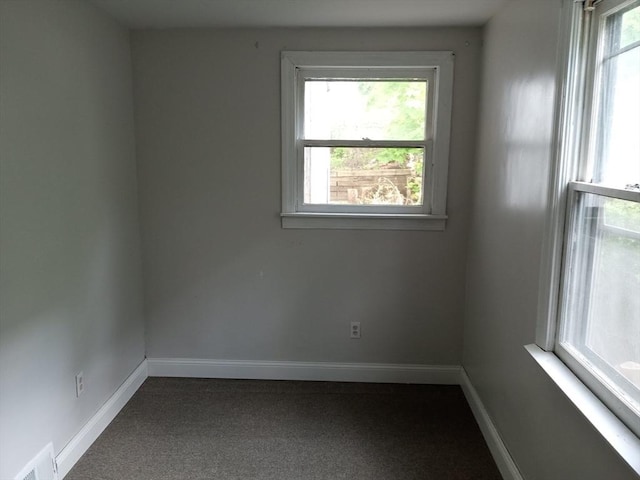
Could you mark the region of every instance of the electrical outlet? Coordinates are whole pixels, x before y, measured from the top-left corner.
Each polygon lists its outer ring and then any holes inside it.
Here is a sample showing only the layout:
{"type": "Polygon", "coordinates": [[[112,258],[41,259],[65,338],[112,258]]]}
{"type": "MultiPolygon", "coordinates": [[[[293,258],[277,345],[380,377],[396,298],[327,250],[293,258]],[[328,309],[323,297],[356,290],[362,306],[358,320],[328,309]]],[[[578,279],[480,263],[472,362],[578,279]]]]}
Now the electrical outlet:
{"type": "Polygon", "coordinates": [[[84,383],[83,372],[79,372],[75,377],[76,387],[76,397],[80,397],[84,391],[84,383]]]}
{"type": "Polygon", "coordinates": [[[350,327],[350,338],[353,339],[360,339],[361,337],[361,329],[360,322],[351,322],[350,327]]]}

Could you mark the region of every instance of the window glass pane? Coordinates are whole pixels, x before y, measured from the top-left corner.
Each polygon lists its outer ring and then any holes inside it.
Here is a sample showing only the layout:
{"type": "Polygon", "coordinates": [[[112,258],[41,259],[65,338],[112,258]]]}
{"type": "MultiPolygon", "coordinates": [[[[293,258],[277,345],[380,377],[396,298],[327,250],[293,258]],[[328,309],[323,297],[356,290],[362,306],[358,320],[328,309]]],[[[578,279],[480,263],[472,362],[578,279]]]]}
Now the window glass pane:
{"type": "Polygon", "coordinates": [[[319,140],[423,140],[425,136],[425,126],[427,83],[424,79],[419,81],[381,80],[325,80],[305,80],[305,138],[319,140]]]}
{"type": "Polygon", "coordinates": [[[622,14],[621,25],[621,29],[620,48],[623,48],[632,43],[640,40],[640,7],[636,7],[622,14]]]}
{"type": "MultiPolygon", "coordinates": [[[[621,53],[614,50],[605,55],[603,66],[601,93],[601,111],[599,119],[599,130],[597,134],[599,146],[595,163],[594,181],[623,187],[629,184],[640,184],[640,45],[621,53]]],[[[623,34],[630,38],[640,35],[640,7],[622,14],[623,34]],[[627,26],[625,30],[625,19],[633,13],[635,20],[626,22],[627,26]]],[[[607,28],[616,31],[618,22],[615,15],[607,24],[607,28]]]]}
{"type": "Polygon", "coordinates": [[[640,204],[633,202],[588,194],[580,194],[571,234],[572,250],[568,267],[568,281],[565,287],[566,297],[563,317],[564,323],[560,339],[563,344],[583,357],[610,386],[640,413],[640,204]]]}
{"type": "Polygon", "coordinates": [[[422,148],[364,148],[342,147],[306,147],[305,152],[304,181],[304,200],[306,204],[386,205],[422,205],[423,200],[422,181],[424,152],[422,148]]]}

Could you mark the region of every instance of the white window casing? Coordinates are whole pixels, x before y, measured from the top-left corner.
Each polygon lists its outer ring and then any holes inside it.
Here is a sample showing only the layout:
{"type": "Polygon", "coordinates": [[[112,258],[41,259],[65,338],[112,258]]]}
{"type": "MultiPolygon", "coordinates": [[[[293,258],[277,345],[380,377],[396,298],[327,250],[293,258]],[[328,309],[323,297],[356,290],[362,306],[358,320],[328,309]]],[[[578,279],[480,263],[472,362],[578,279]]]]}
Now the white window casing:
{"type": "MultiPolygon", "coordinates": [[[[609,178],[603,173],[611,161],[610,138],[613,127],[611,116],[616,76],[607,72],[613,68],[606,61],[640,47],[640,39],[631,35],[632,40],[611,40],[620,33],[621,16],[640,6],[639,0],[607,0],[583,2],[564,0],[559,57],[560,65],[556,114],[555,163],[549,185],[548,213],[541,267],[536,345],[527,346],[527,350],[592,424],[636,473],[640,474],[640,412],[637,380],[621,374],[619,368],[639,364],[640,336],[635,334],[640,324],[640,310],[622,315],[609,312],[592,319],[592,310],[602,296],[593,297],[603,283],[595,283],[604,265],[620,266],[608,257],[603,257],[603,238],[612,235],[627,242],[637,242],[640,236],[637,226],[631,228],[609,223],[604,205],[613,202],[623,203],[636,212],[640,201],[640,191],[637,186],[640,162],[636,165],[628,154],[621,172],[609,178]],[[619,333],[634,354],[625,364],[613,363],[591,343],[600,341],[603,320],[607,329],[631,324],[630,329],[619,333]],[[576,389],[571,376],[587,388],[576,389]],[[558,374],[564,367],[568,373],[558,374]]],[[[623,250],[624,254],[633,256],[622,269],[634,268],[636,257],[632,250],[623,250]]],[[[616,295],[629,290],[627,282],[625,287],[616,291],[616,295]]],[[[620,268],[616,273],[616,282],[623,278],[620,268]]],[[[627,219],[637,219],[632,212],[627,219]]]]}
{"type": "Polygon", "coordinates": [[[281,56],[282,146],[282,228],[316,228],[444,230],[446,219],[446,200],[453,83],[454,54],[448,51],[428,52],[324,52],[284,51],[281,56]],[[372,140],[367,138],[346,140],[320,140],[306,139],[304,135],[304,96],[305,80],[312,78],[343,79],[423,79],[428,82],[428,94],[425,123],[426,129],[424,138],[420,140],[372,140]],[[422,205],[363,205],[305,204],[303,195],[304,175],[304,147],[339,147],[360,147],[421,148],[424,153],[422,205]]]}

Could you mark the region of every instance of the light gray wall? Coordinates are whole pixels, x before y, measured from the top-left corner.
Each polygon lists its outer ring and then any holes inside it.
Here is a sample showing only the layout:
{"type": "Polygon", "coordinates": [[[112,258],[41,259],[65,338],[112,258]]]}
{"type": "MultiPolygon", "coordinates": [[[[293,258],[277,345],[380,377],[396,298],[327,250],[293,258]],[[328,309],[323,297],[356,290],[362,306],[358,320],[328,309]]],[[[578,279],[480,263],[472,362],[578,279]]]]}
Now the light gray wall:
{"type": "Polygon", "coordinates": [[[454,29],[285,29],[136,31],[132,35],[145,294],[148,356],[152,357],[445,364],[460,364],[471,171],[475,148],[481,30],[477,28],[454,29]],[[448,208],[451,218],[445,232],[282,230],[280,226],[280,50],[454,50],[456,54],[452,140],[448,208]],[[362,321],[362,340],[349,340],[349,321],[362,321]]]}
{"type": "Polygon", "coordinates": [[[468,296],[464,336],[464,366],[515,460],[527,480],[591,480],[636,478],[550,381],[521,346],[534,342],[537,307],[539,270],[546,204],[547,182],[551,161],[557,46],[561,0],[530,1],[515,0],[490,21],[486,28],[478,161],[474,177],[473,216],[469,247],[468,296]]]}
{"type": "Polygon", "coordinates": [[[130,46],[128,32],[82,2],[6,1],[0,2],[0,218],[1,268],[0,339],[0,479],[10,479],[50,440],[58,453],[144,358],[144,344],[133,122],[130,46]],[[76,400],[74,374],[84,371],[86,389],[83,396],[76,400]]]}

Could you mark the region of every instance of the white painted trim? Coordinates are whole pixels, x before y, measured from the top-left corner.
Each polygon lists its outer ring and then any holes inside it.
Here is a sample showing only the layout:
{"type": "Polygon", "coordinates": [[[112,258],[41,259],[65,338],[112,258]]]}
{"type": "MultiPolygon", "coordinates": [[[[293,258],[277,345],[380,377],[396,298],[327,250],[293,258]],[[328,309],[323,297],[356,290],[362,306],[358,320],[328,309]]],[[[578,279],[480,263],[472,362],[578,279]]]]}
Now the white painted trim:
{"type": "Polygon", "coordinates": [[[632,202],[640,203],[640,191],[636,190],[628,190],[620,188],[611,187],[599,184],[595,184],[583,182],[574,182],[576,181],[570,183],[570,191],[576,191],[613,198],[620,199],[632,202]]]}
{"type": "Polygon", "coordinates": [[[371,214],[307,213],[282,213],[282,228],[309,229],[349,229],[372,230],[408,230],[441,231],[445,230],[447,215],[401,214],[371,214]]]}
{"type": "Polygon", "coordinates": [[[266,361],[220,360],[166,358],[147,358],[149,377],[183,377],[286,380],[394,383],[436,384],[458,385],[461,367],[457,365],[436,365],[345,363],[312,362],[266,361]]]}
{"type": "Polygon", "coordinates": [[[146,379],[148,375],[147,361],[143,360],[135,370],[97,412],[59,453],[56,458],[59,478],[61,480],[65,477],[80,458],[96,440],[130,399],[146,379]]]}
{"type": "Polygon", "coordinates": [[[486,442],[502,476],[506,480],[523,480],[522,476],[484,405],[464,369],[465,368],[461,368],[460,377],[460,384],[463,391],[486,442]]]}
{"type": "Polygon", "coordinates": [[[364,67],[389,68],[423,68],[427,66],[437,65],[450,59],[452,52],[448,51],[358,51],[282,51],[282,57],[288,59],[297,67],[308,69],[364,67]]]}
{"type": "Polygon", "coordinates": [[[535,345],[526,345],[525,348],[540,366],[586,419],[602,436],[619,456],[625,461],[636,474],[640,475],[640,439],[603,403],[587,387],[554,353],[546,352],[535,345]]]}
{"type": "Polygon", "coordinates": [[[296,124],[296,118],[295,111],[299,94],[296,88],[296,64],[282,51],[281,56],[281,123],[282,161],[281,165],[282,185],[282,211],[287,212],[294,212],[298,194],[297,186],[296,149],[289,146],[295,145],[299,134],[300,124],[296,124]]]}
{"type": "Polygon", "coordinates": [[[282,228],[357,229],[429,230],[444,230],[447,223],[434,217],[444,217],[446,213],[446,199],[449,157],[454,66],[454,53],[450,51],[395,52],[330,52],[282,51],[281,56],[282,221],[282,228]],[[418,142],[402,142],[386,141],[372,142],[378,145],[388,145],[411,144],[424,149],[424,204],[418,207],[395,206],[392,213],[388,206],[367,206],[367,211],[362,211],[358,206],[336,205],[305,205],[302,200],[304,160],[304,145],[313,144],[324,146],[373,143],[368,141],[303,140],[304,109],[304,75],[317,75],[341,78],[369,78],[388,77],[429,78],[425,139],[418,142]],[[406,219],[407,214],[412,214],[417,210],[423,215],[419,222],[406,219]],[[327,215],[300,215],[311,212],[323,213],[327,215]],[[368,215],[371,211],[382,215],[374,218],[368,215]],[[352,217],[346,218],[337,214],[350,213],[352,217]]]}
{"type": "MultiPolygon", "coordinates": [[[[432,384],[460,385],[500,472],[505,480],[524,480],[463,367],[456,365],[430,365],[396,364],[306,362],[225,360],[162,358],[148,358],[143,361],[98,411],[60,452],[56,458],[59,479],[63,480],[75,464],[116,416],[148,377],[221,378],[355,382],[432,384]]],[[[535,345],[527,345],[527,350],[587,419],[605,438],[634,471],[640,474],[640,460],[635,453],[640,450],[640,440],[595,397],[555,355],[545,352],[535,345]]]]}
{"type": "Polygon", "coordinates": [[[581,45],[584,27],[582,19],[582,5],[570,0],[563,0],[560,34],[558,45],[558,68],[556,80],[557,86],[554,136],[552,144],[552,168],[549,176],[547,208],[540,266],[538,305],[538,316],[536,324],[536,342],[543,350],[553,350],[557,325],[558,304],[561,276],[561,262],[564,245],[564,232],[568,182],[578,176],[578,166],[575,160],[579,155],[580,141],[573,131],[580,130],[583,116],[584,91],[586,75],[585,66],[585,53],[581,45]]]}

